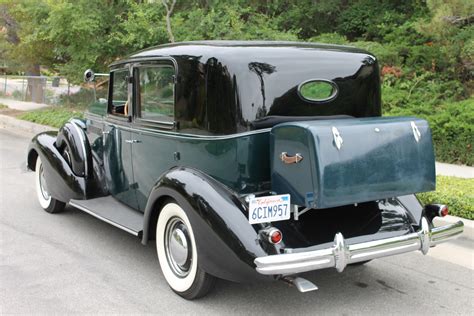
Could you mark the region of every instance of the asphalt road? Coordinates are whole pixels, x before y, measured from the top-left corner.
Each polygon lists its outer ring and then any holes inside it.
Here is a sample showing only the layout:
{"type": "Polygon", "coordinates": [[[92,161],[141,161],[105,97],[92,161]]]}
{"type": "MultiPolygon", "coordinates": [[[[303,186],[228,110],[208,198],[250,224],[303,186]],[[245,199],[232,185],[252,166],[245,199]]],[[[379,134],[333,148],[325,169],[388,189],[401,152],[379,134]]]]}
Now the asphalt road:
{"type": "Polygon", "coordinates": [[[424,256],[417,252],[373,261],[364,266],[347,268],[342,274],[332,270],[324,270],[303,275],[319,286],[320,290],[303,294],[281,282],[248,285],[219,281],[214,291],[204,299],[191,302],[181,299],[169,289],[159,268],[153,242],[144,248],[135,237],[72,208],[61,214],[53,215],[43,212],[35,198],[33,173],[26,172],[24,162],[28,138],[0,128],[0,313],[49,313],[135,313],[223,315],[228,314],[375,314],[470,314],[474,313],[473,246],[471,242],[462,239],[436,247],[436,256],[424,256]],[[456,256],[466,259],[461,265],[447,261],[456,256]]]}

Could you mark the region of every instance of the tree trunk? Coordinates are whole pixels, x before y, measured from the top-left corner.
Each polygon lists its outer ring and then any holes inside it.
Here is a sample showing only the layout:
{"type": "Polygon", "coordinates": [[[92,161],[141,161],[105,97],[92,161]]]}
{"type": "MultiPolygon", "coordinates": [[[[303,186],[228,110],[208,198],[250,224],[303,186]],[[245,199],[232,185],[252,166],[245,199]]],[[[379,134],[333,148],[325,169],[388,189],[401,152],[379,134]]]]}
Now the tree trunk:
{"type": "Polygon", "coordinates": [[[172,0],[171,6],[168,6],[168,0],[162,0],[163,6],[165,7],[166,13],[166,17],[167,31],[169,38],[169,40],[171,43],[175,42],[174,36],[172,32],[171,25],[171,16],[173,12],[175,4],[176,4],[176,0],[172,0]]]}
{"type": "Polygon", "coordinates": [[[28,78],[28,81],[26,93],[26,101],[29,101],[37,103],[43,103],[44,99],[44,79],[39,77],[40,75],[40,66],[37,64],[29,68],[26,74],[28,76],[39,76],[36,78],[28,78]]]}

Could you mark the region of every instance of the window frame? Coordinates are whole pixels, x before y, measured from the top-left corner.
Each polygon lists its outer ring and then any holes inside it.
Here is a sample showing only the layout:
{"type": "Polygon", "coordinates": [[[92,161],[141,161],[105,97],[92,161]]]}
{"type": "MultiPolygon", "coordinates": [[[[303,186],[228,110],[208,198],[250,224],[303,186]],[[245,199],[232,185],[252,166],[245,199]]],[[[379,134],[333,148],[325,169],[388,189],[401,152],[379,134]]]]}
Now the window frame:
{"type": "Polygon", "coordinates": [[[130,103],[130,80],[129,82],[130,74],[130,68],[128,64],[124,66],[118,67],[110,70],[109,77],[109,85],[107,111],[107,117],[122,121],[130,121],[131,114],[130,111],[131,110],[130,103]],[[116,72],[122,72],[122,71],[127,73],[127,102],[129,103],[128,108],[129,106],[129,111],[128,115],[114,114],[113,112],[112,114],[113,100],[114,85],[115,75],[116,72]]]}
{"type": "Polygon", "coordinates": [[[132,97],[133,111],[133,119],[136,124],[145,127],[157,127],[161,129],[172,130],[177,128],[176,113],[176,106],[177,96],[176,91],[177,79],[177,65],[174,60],[166,58],[152,60],[134,63],[132,66],[133,80],[133,93],[132,97]],[[139,68],[161,68],[166,67],[172,68],[174,72],[173,79],[173,116],[171,121],[159,120],[155,120],[143,118],[140,117],[141,113],[141,107],[138,103],[139,83],[140,78],[139,73],[139,68]]]}

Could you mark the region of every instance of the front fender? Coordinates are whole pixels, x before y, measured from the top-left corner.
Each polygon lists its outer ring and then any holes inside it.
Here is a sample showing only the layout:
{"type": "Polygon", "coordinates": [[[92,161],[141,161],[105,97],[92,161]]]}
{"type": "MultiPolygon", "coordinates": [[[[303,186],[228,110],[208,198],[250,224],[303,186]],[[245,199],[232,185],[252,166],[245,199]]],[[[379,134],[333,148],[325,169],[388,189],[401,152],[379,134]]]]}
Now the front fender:
{"type": "Polygon", "coordinates": [[[86,195],[86,180],[82,177],[76,176],[69,165],[61,155],[55,145],[56,139],[56,132],[46,132],[37,135],[32,140],[28,149],[28,167],[32,170],[34,170],[34,165],[37,156],[39,156],[43,164],[45,180],[48,184],[48,190],[52,197],[60,201],[67,202],[71,199],[83,199],[86,195]]]}
{"type": "Polygon", "coordinates": [[[246,208],[233,192],[214,179],[194,169],[181,167],[172,169],[161,177],[152,190],[144,213],[144,226],[142,243],[146,244],[151,234],[150,227],[155,227],[152,221],[156,220],[160,201],[167,198],[171,198],[177,201],[187,214],[193,226],[199,258],[201,268],[208,273],[217,277],[238,282],[246,282],[265,279],[269,278],[257,273],[255,269],[254,258],[267,255],[259,243],[257,233],[249,223],[245,215],[246,208]]]}
{"type": "Polygon", "coordinates": [[[84,127],[83,122],[78,119],[72,119],[63,125],[59,131],[56,142],[56,148],[63,149],[67,146],[70,153],[70,158],[71,168],[76,175],[81,177],[90,178],[92,174],[92,157],[90,145],[83,129],[84,127]]]}

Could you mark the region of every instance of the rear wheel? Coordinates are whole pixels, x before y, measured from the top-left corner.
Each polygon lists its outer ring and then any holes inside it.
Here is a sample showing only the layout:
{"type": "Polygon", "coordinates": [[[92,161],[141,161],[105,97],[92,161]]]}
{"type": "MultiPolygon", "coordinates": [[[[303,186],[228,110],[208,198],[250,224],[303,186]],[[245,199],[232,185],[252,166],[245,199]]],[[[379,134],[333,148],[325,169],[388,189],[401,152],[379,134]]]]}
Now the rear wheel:
{"type": "Polygon", "coordinates": [[[156,244],[159,263],[164,276],[167,282],[173,291],[184,298],[191,300],[205,296],[211,289],[214,285],[216,278],[208,274],[199,267],[199,260],[193,230],[190,221],[182,208],[174,202],[170,202],[163,207],[160,213],[156,227],[156,244]]]}
{"type": "Polygon", "coordinates": [[[65,203],[52,198],[49,192],[47,183],[45,179],[43,165],[39,156],[36,161],[35,174],[36,190],[39,203],[44,210],[50,213],[58,213],[64,210],[65,203]]]}

